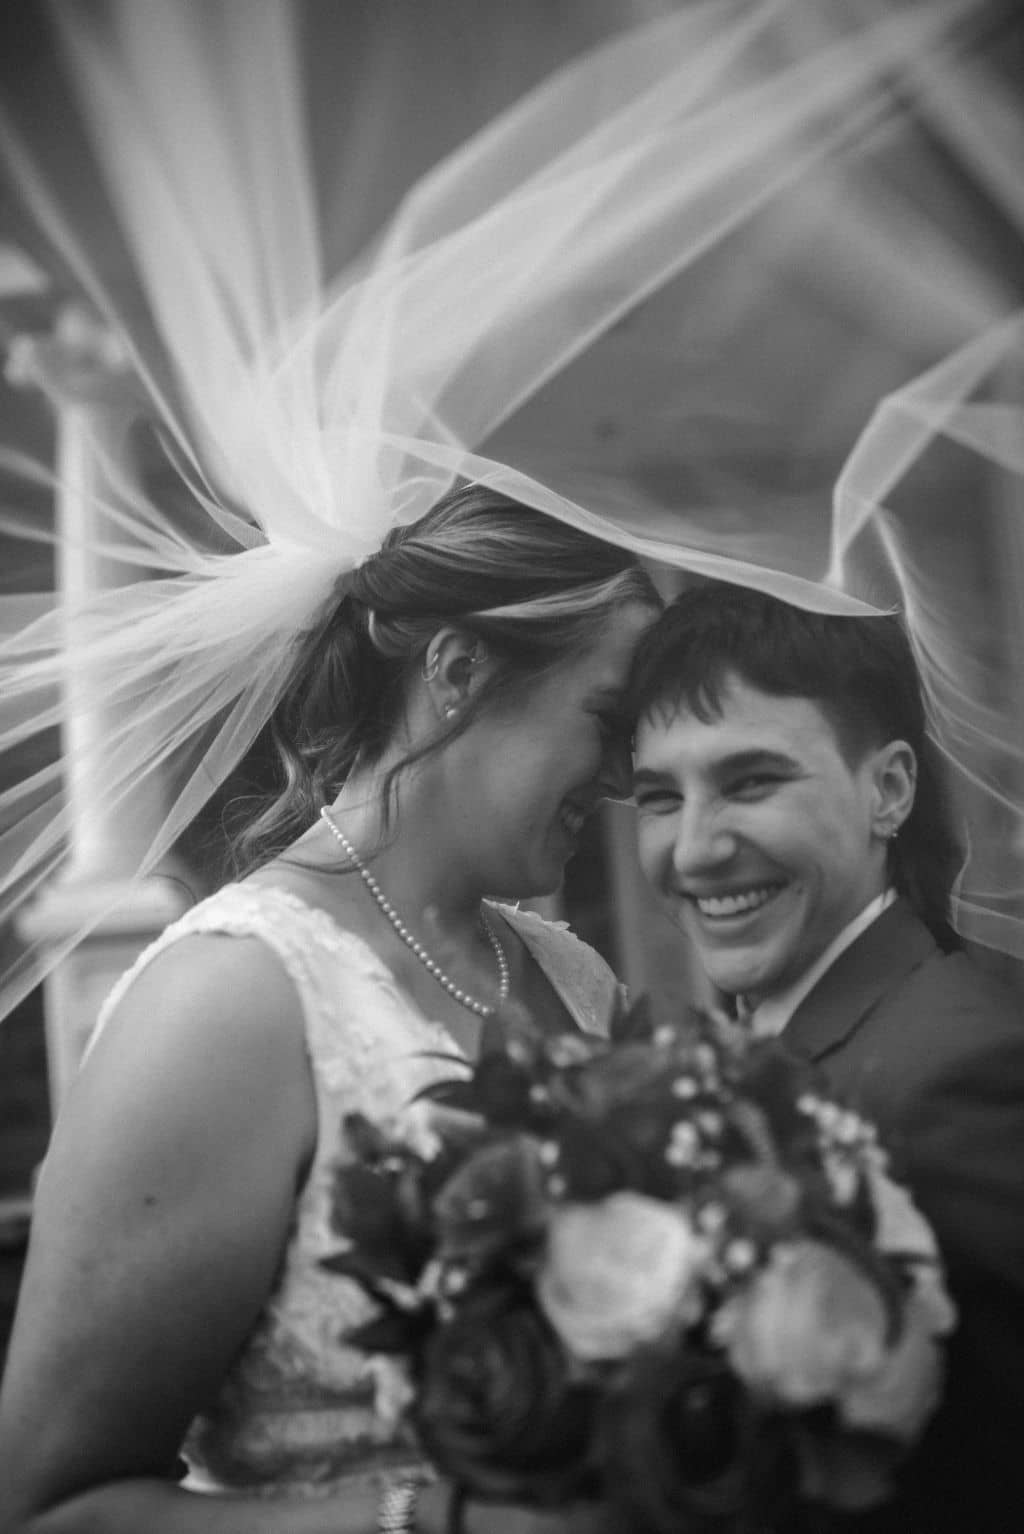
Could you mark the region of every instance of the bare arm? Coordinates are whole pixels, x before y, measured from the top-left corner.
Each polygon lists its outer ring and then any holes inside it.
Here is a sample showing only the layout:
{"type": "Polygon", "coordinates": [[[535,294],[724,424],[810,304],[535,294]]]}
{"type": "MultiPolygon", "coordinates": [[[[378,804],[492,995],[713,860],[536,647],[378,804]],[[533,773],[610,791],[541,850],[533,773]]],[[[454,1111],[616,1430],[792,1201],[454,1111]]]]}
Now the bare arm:
{"type": "MultiPolygon", "coordinates": [[[[184,1490],[174,1480],[179,1446],[196,1411],[210,1401],[264,1306],[284,1251],[297,1193],[315,1143],[316,1109],[297,996],[274,957],[256,940],[194,936],[156,958],[136,981],[84,1066],[57,1127],[37,1193],[30,1246],[0,1404],[0,1534],[325,1534],[375,1534],[377,1494],[369,1484],[354,1484],[331,1500],[287,1502],[240,1495],[206,1496],[184,1490]]],[[[468,1510],[467,1534],[540,1534],[568,1527],[568,1519],[483,1507],[468,1510]]],[[[441,1534],[447,1498],[442,1487],[423,1492],[418,1522],[426,1534],[441,1534]]]]}
{"type": "Polygon", "coordinates": [[[231,1528],[226,1512],[188,1522],[197,1499],[178,1490],[171,1479],[182,1437],[197,1408],[210,1400],[270,1292],[285,1241],[296,1193],[315,1135],[315,1101],[304,1050],[298,998],[274,957],[256,940],[195,936],[157,957],[137,980],[89,1058],[61,1115],[37,1192],[30,1245],[0,1408],[0,1503],[12,1529],[231,1528]]]}

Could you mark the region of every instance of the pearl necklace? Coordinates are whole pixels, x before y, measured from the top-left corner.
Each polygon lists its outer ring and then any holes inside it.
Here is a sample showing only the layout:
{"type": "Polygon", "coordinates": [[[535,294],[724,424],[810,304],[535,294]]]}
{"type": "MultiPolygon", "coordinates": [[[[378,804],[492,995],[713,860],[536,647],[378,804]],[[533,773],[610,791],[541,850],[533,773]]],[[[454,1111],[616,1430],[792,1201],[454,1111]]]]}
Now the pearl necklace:
{"type": "Polygon", "coordinates": [[[499,974],[498,999],[495,1004],[485,1004],[472,997],[452,981],[405,925],[352,845],[324,807],[320,812],[321,817],[359,875],[373,899],[396,933],[445,991],[463,1007],[484,1019],[492,1017],[507,1002],[510,986],[510,969],[503,946],[482,908],[479,914],[481,926],[495,954],[499,974]]]}

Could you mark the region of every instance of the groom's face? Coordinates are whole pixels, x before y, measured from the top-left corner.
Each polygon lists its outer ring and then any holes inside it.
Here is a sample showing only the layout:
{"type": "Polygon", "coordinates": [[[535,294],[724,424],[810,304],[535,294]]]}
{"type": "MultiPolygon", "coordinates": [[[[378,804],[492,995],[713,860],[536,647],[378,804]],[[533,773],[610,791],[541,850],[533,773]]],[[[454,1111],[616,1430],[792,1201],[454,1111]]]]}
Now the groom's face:
{"type": "Polygon", "coordinates": [[[878,834],[877,752],[852,765],[846,761],[830,722],[815,701],[765,694],[734,676],[722,690],[720,713],[702,721],[682,705],[657,707],[638,724],[634,773],[640,859],[646,875],[690,936],[711,981],[724,992],[762,999],[797,981],[839,932],[886,886],[885,847],[878,834]]]}

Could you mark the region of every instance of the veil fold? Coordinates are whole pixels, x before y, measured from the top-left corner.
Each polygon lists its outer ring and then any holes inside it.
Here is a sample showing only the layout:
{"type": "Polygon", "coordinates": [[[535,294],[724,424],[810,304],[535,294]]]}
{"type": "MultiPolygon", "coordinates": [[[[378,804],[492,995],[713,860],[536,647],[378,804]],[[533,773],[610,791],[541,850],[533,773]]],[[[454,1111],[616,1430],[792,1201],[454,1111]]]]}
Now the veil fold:
{"type": "MultiPolygon", "coordinates": [[[[320,9],[283,0],[68,0],[51,8],[71,133],[60,143],[14,89],[0,97],[0,153],[18,202],[63,271],[116,335],[164,449],[159,471],[133,480],[110,462],[102,498],[64,466],[60,492],[93,497],[89,554],[116,569],[116,585],[5,601],[0,630],[0,753],[25,753],[62,726],[66,759],[43,757],[0,794],[0,924],[11,921],[49,879],[70,875],[71,775],[109,812],[129,811],[141,783],[169,784],[167,813],[133,856],[132,876],[154,869],[248,750],[287,687],[299,642],[393,525],[418,519],[460,476],[476,479],[667,568],[753,584],[802,605],[855,614],[904,607],[926,683],[932,729],[948,762],[971,839],[955,911],[966,935],[1024,956],[1023,732],[1014,666],[1021,626],[1022,294],[1008,254],[1024,232],[1024,116],[1009,84],[994,7],[977,0],[839,6],[831,0],[716,0],[602,8],[604,36],[448,152],[408,190],[368,246],[341,263],[331,253],[346,212],[333,193],[359,182],[323,155],[323,60],[313,69],[320,9]],[[101,696],[109,730],[75,737],[68,718],[101,696]],[[105,215],[86,217],[81,187],[98,187],[105,215]]],[[[0,1007],[12,1006],[60,953],[28,943],[5,980],[0,1007]]],[[[0,519],[6,535],[46,536],[9,489],[0,519]]],[[[0,463],[11,479],[45,478],[12,446],[0,463]]],[[[29,368],[60,402],[37,350],[29,368]]]]}

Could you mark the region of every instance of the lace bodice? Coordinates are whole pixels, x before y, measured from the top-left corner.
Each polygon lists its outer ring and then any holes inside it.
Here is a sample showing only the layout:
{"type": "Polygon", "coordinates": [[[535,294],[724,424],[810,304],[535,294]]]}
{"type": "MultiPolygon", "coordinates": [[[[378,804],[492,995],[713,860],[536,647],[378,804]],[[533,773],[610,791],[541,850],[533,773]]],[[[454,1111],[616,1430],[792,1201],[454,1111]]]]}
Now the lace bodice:
{"type": "MultiPolygon", "coordinates": [[[[210,1490],[233,1488],[314,1495],[346,1476],[409,1460],[409,1449],[396,1442],[373,1410],[374,1386],[363,1356],[338,1341],[340,1332],[370,1315],[370,1303],[356,1286],[319,1268],[319,1259],[338,1245],[328,1221],[332,1166],[342,1152],[339,1129],[344,1114],[357,1110],[379,1120],[399,1111],[422,1085],[451,1068],[423,1057],[427,1051],[456,1049],[444,1026],[421,1015],[367,943],[288,891],[265,885],[230,885],[201,903],[165,931],[117,984],[100,1015],[100,1027],[140,969],[157,953],[185,935],[214,932],[259,937],[274,951],[299,993],[317,1098],[318,1134],[311,1170],[295,1209],[293,1226],[279,1280],[259,1321],[214,1402],[194,1421],[185,1446],[193,1487],[210,1490]]],[[[535,958],[578,1025],[587,1032],[602,1031],[611,1010],[616,982],[604,961],[563,926],[509,907],[499,909],[535,958]]]]}

